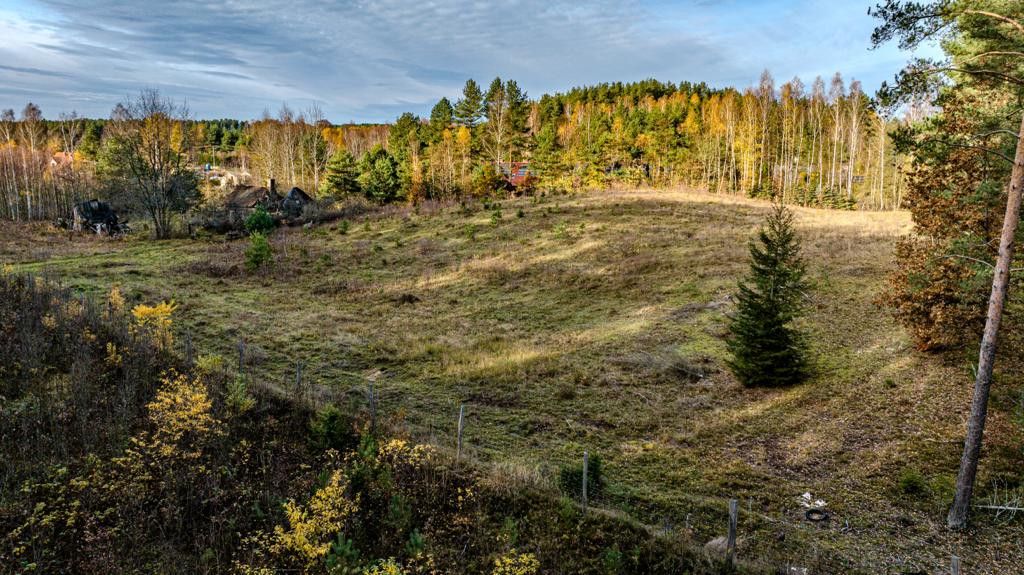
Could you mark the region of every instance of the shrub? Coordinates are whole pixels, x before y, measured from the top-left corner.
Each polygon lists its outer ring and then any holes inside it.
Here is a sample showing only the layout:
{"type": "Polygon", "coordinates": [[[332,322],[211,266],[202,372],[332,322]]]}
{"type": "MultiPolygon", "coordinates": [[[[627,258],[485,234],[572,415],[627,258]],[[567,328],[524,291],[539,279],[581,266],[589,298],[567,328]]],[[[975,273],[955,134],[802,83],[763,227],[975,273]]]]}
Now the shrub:
{"type": "Polygon", "coordinates": [[[274,229],[276,224],[273,218],[262,206],[258,206],[247,218],[244,224],[246,231],[252,234],[261,234],[265,235],[274,229]]]}
{"type": "Polygon", "coordinates": [[[927,491],[927,485],[924,477],[921,472],[913,468],[906,468],[901,473],[898,482],[898,488],[900,493],[911,496],[919,496],[923,494],[927,491]]]}
{"type": "Polygon", "coordinates": [[[352,421],[339,408],[333,405],[328,405],[317,412],[310,424],[310,428],[314,442],[320,447],[341,450],[354,448],[357,443],[357,437],[352,427],[352,421]]]}
{"type": "MultiPolygon", "coordinates": [[[[582,498],[582,482],[583,474],[582,463],[563,467],[559,471],[559,485],[563,493],[574,498],[582,498]]],[[[605,485],[603,474],[603,467],[601,457],[595,454],[590,454],[588,459],[587,476],[587,489],[588,499],[595,499],[602,495],[605,485]]]]}
{"type": "Polygon", "coordinates": [[[750,244],[751,270],[746,279],[739,284],[736,313],[731,318],[729,329],[731,336],[727,343],[731,356],[727,363],[743,386],[777,386],[797,383],[806,377],[805,337],[792,325],[802,311],[802,300],[806,284],[804,279],[805,269],[799,251],[799,242],[794,230],[792,213],[781,204],[775,204],[758,236],[757,241],[750,244]]]}
{"type": "Polygon", "coordinates": [[[149,331],[156,342],[164,349],[169,349],[173,341],[171,330],[172,321],[171,316],[178,307],[173,300],[169,302],[162,302],[154,306],[139,304],[132,309],[132,314],[138,327],[149,331]]]}
{"type": "Polygon", "coordinates": [[[494,165],[488,163],[477,167],[473,172],[471,184],[472,189],[478,196],[487,196],[492,194],[501,188],[504,182],[494,165]]]}
{"type": "Polygon", "coordinates": [[[491,575],[533,575],[537,573],[540,567],[539,562],[533,554],[529,553],[519,553],[513,549],[495,560],[494,569],[491,575]]]}
{"type": "Polygon", "coordinates": [[[271,247],[266,235],[259,233],[253,233],[250,238],[250,244],[245,253],[245,266],[250,271],[254,271],[271,262],[273,256],[271,247]]]}

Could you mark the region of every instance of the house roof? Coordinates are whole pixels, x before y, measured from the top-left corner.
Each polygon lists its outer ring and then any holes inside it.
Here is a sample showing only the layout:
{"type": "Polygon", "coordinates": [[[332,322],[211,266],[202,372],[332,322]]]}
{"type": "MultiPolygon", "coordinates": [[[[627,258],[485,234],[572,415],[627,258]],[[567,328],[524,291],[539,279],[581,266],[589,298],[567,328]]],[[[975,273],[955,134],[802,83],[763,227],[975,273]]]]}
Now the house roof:
{"type": "Polygon", "coordinates": [[[293,187],[288,193],[285,198],[285,201],[306,203],[312,201],[312,198],[301,189],[297,187],[293,187]]]}
{"type": "Polygon", "coordinates": [[[253,208],[260,204],[270,202],[280,201],[281,197],[264,186],[237,185],[227,197],[225,202],[228,207],[237,208],[253,208]]]}

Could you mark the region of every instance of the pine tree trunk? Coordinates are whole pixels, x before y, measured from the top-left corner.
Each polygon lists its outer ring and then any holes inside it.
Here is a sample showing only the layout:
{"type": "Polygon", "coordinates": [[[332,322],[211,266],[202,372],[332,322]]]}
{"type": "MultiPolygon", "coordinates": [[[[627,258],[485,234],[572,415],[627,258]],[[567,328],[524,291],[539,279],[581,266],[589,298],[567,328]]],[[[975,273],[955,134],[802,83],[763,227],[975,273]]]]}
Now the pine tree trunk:
{"type": "Polygon", "coordinates": [[[947,518],[947,524],[950,529],[962,529],[966,527],[973,489],[976,477],[986,418],[999,328],[1007,295],[1015,236],[1019,221],[1024,175],[1024,117],[1022,117],[1009,186],[1007,203],[984,331],[981,341],[975,386],[966,438],[956,485],[954,501],[947,518]]]}

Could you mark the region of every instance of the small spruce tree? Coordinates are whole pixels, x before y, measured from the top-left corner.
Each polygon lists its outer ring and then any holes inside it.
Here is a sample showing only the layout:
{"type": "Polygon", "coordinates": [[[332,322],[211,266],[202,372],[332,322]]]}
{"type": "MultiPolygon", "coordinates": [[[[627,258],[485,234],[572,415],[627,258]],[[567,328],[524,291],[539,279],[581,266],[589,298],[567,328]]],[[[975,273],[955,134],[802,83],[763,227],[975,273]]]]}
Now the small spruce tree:
{"type": "Polygon", "coordinates": [[[729,329],[731,336],[727,343],[731,356],[727,364],[740,381],[748,387],[789,385],[800,382],[806,376],[807,366],[805,338],[792,323],[802,312],[802,299],[806,288],[804,263],[801,258],[799,240],[794,231],[792,213],[783,204],[774,204],[756,240],[750,243],[751,270],[747,278],[739,283],[736,312],[731,318],[729,329]]]}

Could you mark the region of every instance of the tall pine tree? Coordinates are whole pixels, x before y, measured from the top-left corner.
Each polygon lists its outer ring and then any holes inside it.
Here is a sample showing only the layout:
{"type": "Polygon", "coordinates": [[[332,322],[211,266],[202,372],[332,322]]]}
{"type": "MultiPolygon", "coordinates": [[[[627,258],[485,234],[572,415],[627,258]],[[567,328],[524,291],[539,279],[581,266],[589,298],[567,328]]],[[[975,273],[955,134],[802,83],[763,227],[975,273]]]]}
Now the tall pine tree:
{"type": "Polygon", "coordinates": [[[806,378],[807,368],[805,339],[793,323],[802,311],[802,299],[806,288],[804,263],[801,258],[799,240],[794,232],[792,212],[781,204],[774,204],[757,239],[750,244],[751,271],[746,279],[740,282],[736,313],[731,318],[729,329],[732,336],[727,343],[731,356],[727,363],[739,380],[748,387],[763,386],[779,386],[797,383],[806,378]]]}
{"type": "Polygon", "coordinates": [[[463,97],[456,102],[454,109],[454,118],[457,123],[471,130],[479,123],[484,113],[484,96],[479,86],[473,79],[467,80],[463,89],[463,97]]]}

